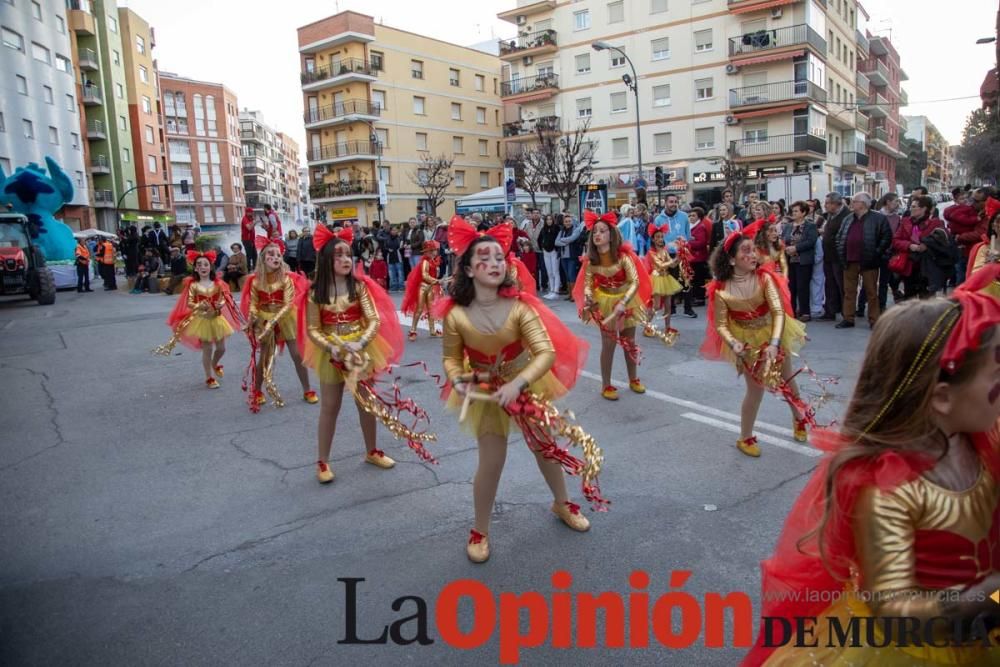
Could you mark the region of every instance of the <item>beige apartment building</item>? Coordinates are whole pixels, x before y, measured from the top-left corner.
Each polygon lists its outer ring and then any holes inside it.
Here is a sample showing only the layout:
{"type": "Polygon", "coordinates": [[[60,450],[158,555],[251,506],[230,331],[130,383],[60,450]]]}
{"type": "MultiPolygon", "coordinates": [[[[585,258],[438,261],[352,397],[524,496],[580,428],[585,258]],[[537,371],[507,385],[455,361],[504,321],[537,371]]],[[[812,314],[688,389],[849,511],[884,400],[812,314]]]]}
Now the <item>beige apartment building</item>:
{"type": "Polygon", "coordinates": [[[454,180],[436,214],[447,219],[455,211],[455,199],[502,185],[500,63],[496,56],[375,23],[371,16],[347,11],[298,28],[310,201],[329,220],[356,220],[364,224],[380,219],[398,222],[429,208],[425,194],[413,180],[422,178],[421,165],[424,156],[451,158],[454,180]],[[384,185],[384,210],[380,210],[380,180],[384,185]]]}
{"type": "Polygon", "coordinates": [[[641,141],[643,176],[653,192],[654,168],[662,166],[669,180],[666,190],[689,200],[717,201],[726,182],[720,167],[727,158],[747,166],[751,175],[746,187],[765,191],[768,177],[808,173],[813,196],[853,186],[864,169],[865,120],[857,112],[856,4],[855,0],[587,0],[568,2],[524,0],[497,16],[517,26],[517,37],[500,41],[500,57],[504,61],[502,91],[508,154],[530,146],[532,129],[540,123],[554,130],[570,131],[587,121],[591,140],[596,142],[595,180],[607,183],[612,206],[634,200],[641,141]],[[635,97],[622,77],[634,78],[638,81],[638,139],[635,97]],[[613,49],[594,50],[595,41],[623,50],[628,59],[613,49]]]}
{"type": "Polygon", "coordinates": [[[295,222],[300,199],[298,179],[299,161],[299,144],[286,135],[271,128],[265,121],[261,112],[244,109],[239,115],[241,148],[246,205],[262,212],[265,204],[271,205],[285,224],[295,222]]]}

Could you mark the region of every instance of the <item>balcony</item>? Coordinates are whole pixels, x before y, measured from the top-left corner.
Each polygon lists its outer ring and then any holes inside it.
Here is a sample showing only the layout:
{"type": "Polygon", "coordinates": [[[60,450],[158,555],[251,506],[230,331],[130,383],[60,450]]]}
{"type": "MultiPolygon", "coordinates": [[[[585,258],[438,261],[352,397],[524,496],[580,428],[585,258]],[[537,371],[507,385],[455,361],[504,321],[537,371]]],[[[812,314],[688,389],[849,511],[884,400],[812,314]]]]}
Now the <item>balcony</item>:
{"type": "Polygon", "coordinates": [[[368,141],[350,141],[321,146],[317,149],[312,149],[308,152],[307,159],[310,165],[330,164],[355,160],[376,160],[380,152],[378,144],[368,141]]]}
{"type": "Polygon", "coordinates": [[[859,31],[861,30],[856,30],[856,42],[858,49],[858,53],[861,57],[866,58],[868,57],[870,49],[870,43],[866,36],[859,31]]]}
{"type": "Polygon", "coordinates": [[[92,84],[83,86],[83,99],[85,106],[95,106],[103,104],[101,93],[101,89],[95,85],[92,84]]]}
{"type": "Polygon", "coordinates": [[[88,48],[81,48],[78,52],[80,70],[91,71],[95,71],[99,69],[99,61],[96,52],[88,48]]]}
{"type": "Polygon", "coordinates": [[[357,121],[375,122],[381,117],[381,107],[363,99],[352,99],[326,106],[308,110],[304,115],[305,129],[312,129],[340,124],[345,124],[357,121]]]}
{"type": "Polygon", "coordinates": [[[889,101],[883,96],[876,93],[871,96],[866,100],[862,104],[859,100],[860,108],[873,118],[885,118],[889,117],[889,101]]]}
{"type": "Polygon", "coordinates": [[[873,127],[870,132],[870,141],[875,142],[879,142],[888,145],[889,137],[886,129],[882,127],[873,127]]]}
{"type": "Polygon", "coordinates": [[[349,82],[370,82],[376,80],[378,70],[367,61],[355,58],[349,58],[336,61],[327,66],[317,68],[313,71],[301,72],[300,77],[303,91],[309,91],[349,82]]]}
{"type": "MultiPolygon", "coordinates": [[[[728,0],[728,6],[731,13],[740,14],[745,14],[766,9],[772,9],[785,7],[786,11],[791,9],[785,6],[794,4],[800,0],[728,0]]],[[[819,5],[825,8],[827,5],[827,0],[817,0],[819,5]]]]}
{"type": "Polygon", "coordinates": [[[859,93],[867,96],[870,92],[870,81],[863,71],[858,71],[856,74],[856,83],[859,93]]]}
{"type": "Polygon", "coordinates": [[[901,134],[902,133],[905,134],[908,130],[908,123],[905,117],[899,114],[898,119],[901,134]]]}
{"type": "Polygon", "coordinates": [[[870,131],[870,122],[868,117],[864,114],[859,111],[856,114],[856,126],[859,131],[867,135],[870,131]]]}
{"type": "Polygon", "coordinates": [[[533,137],[537,137],[539,132],[546,133],[561,133],[561,119],[557,116],[544,116],[533,119],[525,119],[503,124],[503,137],[518,140],[527,140],[533,137]]]}
{"type": "Polygon", "coordinates": [[[899,91],[899,103],[900,107],[908,106],[908,93],[904,89],[900,88],[899,91]]]}
{"type": "Polygon", "coordinates": [[[371,180],[351,180],[349,181],[340,181],[329,183],[321,183],[310,185],[309,192],[311,200],[317,203],[325,203],[358,199],[370,199],[377,198],[379,194],[378,182],[371,180]]]}
{"type": "Polygon", "coordinates": [[[518,7],[497,14],[497,17],[501,20],[520,25],[530,16],[550,11],[556,7],[556,0],[540,0],[525,2],[521,1],[517,2],[518,7]]]}
{"type": "Polygon", "coordinates": [[[799,100],[810,100],[825,104],[827,99],[826,91],[810,81],[786,81],[732,89],[729,92],[729,108],[768,106],[799,100]]]}
{"type": "Polygon", "coordinates": [[[873,56],[887,56],[889,52],[885,39],[878,36],[874,36],[870,38],[870,54],[873,56]]]}
{"type": "Polygon", "coordinates": [[[95,19],[90,9],[90,3],[85,0],[69,0],[67,4],[70,29],[74,31],[79,35],[94,36],[96,32],[95,19]]]}
{"type": "Polygon", "coordinates": [[[748,161],[762,158],[773,159],[781,157],[802,157],[806,159],[822,160],[827,154],[827,143],[825,139],[810,134],[802,135],[790,135],[781,135],[771,136],[761,140],[743,139],[730,142],[730,151],[732,159],[736,161],[748,161]]]}
{"type": "Polygon", "coordinates": [[[899,68],[899,80],[900,82],[909,80],[909,78],[905,71],[901,68],[899,68]]]}
{"type": "Polygon", "coordinates": [[[890,84],[890,76],[889,71],[886,65],[880,61],[872,59],[868,59],[859,71],[864,72],[872,85],[878,87],[884,87],[890,84]]]}
{"type": "Polygon", "coordinates": [[[825,58],[827,45],[825,39],[809,26],[804,24],[769,30],[761,30],[735,37],[729,39],[729,58],[738,58],[795,46],[811,46],[821,57],[825,58]]]}
{"type": "Polygon", "coordinates": [[[556,31],[549,29],[520,35],[512,39],[502,39],[498,41],[500,58],[506,60],[513,60],[521,57],[555,53],[558,49],[556,38],[556,31]]]}
{"type": "Polygon", "coordinates": [[[551,73],[545,73],[534,76],[509,80],[501,82],[501,97],[521,103],[530,101],[546,99],[556,94],[559,87],[559,78],[557,74],[551,73]]]}
{"type": "Polygon", "coordinates": [[[112,190],[94,190],[94,207],[105,208],[115,208],[115,202],[114,195],[112,190]]]}
{"type": "Polygon", "coordinates": [[[853,152],[846,152],[842,154],[842,167],[848,170],[863,173],[867,171],[867,166],[869,163],[869,159],[865,153],[853,152]]]}
{"type": "Polygon", "coordinates": [[[111,174],[111,167],[106,155],[93,155],[91,161],[91,172],[94,174],[111,174]]]}
{"type": "Polygon", "coordinates": [[[107,137],[104,123],[99,120],[92,120],[87,123],[87,138],[92,141],[103,140],[107,137]]]}

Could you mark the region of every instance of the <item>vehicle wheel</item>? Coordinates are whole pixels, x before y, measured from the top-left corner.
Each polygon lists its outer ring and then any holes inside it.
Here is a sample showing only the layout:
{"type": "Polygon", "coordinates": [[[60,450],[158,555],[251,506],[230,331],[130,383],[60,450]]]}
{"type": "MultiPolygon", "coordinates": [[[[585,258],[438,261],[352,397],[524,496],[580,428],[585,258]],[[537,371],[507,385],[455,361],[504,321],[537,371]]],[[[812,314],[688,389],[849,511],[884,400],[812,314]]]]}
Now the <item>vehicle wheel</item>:
{"type": "Polygon", "coordinates": [[[56,289],[54,277],[50,269],[43,268],[38,271],[38,277],[37,281],[38,287],[38,294],[36,298],[40,305],[51,305],[55,303],[56,293],[56,289]]]}
{"type": "Polygon", "coordinates": [[[39,282],[38,271],[34,270],[29,270],[25,277],[25,284],[28,295],[31,300],[37,300],[39,295],[39,282]]]}

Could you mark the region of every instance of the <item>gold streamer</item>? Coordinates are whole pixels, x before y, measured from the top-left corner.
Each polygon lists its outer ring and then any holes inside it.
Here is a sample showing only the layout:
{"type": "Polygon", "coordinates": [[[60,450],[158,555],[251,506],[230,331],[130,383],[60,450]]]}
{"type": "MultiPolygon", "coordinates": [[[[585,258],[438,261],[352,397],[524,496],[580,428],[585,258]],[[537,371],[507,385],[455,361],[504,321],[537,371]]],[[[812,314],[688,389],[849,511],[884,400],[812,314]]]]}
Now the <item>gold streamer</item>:
{"type": "Polygon", "coordinates": [[[155,347],[152,351],[153,354],[163,356],[169,356],[180,340],[182,333],[200,312],[205,312],[203,304],[208,302],[203,302],[196,305],[194,309],[174,328],[171,336],[166,344],[155,347]]]}

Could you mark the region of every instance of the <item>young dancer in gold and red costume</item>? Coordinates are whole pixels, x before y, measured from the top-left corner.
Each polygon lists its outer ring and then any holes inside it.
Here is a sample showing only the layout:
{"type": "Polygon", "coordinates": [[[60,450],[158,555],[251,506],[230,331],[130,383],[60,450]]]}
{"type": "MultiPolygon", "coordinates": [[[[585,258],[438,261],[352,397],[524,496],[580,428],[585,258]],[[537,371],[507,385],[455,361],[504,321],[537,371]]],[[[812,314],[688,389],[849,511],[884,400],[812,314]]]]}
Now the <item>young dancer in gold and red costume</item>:
{"type": "Polygon", "coordinates": [[[372,392],[359,382],[373,377],[398,360],[402,353],[404,340],[393,303],[387,293],[359,269],[355,270],[351,249],[353,234],[350,228],[334,233],[324,225],[317,225],[312,242],[317,253],[316,279],[311,288],[300,297],[297,338],[304,363],[317,372],[320,382],[321,409],[318,428],[318,457],[316,474],[320,483],[332,482],[335,475],[328,462],[344,393],[345,385],[355,398],[366,452],[365,461],[379,468],[392,468],[396,462],[376,447],[376,418],[371,408],[372,392]]]}
{"type": "Polygon", "coordinates": [[[762,266],[770,265],[773,272],[778,274],[787,281],[789,273],[787,257],[784,244],[780,237],[780,224],[770,219],[760,226],[754,239],[754,243],[758,261],[762,266]]]}
{"type": "Polygon", "coordinates": [[[279,239],[271,240],[259,234],[255,239],[258,256],[256,271],[249,276],[242,289],[240,308],[245,320],[251,344],[251,360],[244,383],[249,390],[250,410],[256,412],[266,401],[264,394],[266,388],[275,406],[282,407],[284,402],[273,380],[273,374],[276,355],[287,346],[303,390],[303,400],[314,405],[320,399],[310,386],[308,372],[303,363],[296,343],[297,331],[297,297],[309,288],[308,280],[300,274],[292,272],[284,262],[284,243],[279,239]]]}
{"type": "Polygon", "coordinates": [[[963,287],[970,288],[974,291],[982,291],[1000,300],[1000,239],[1000,202],[992,198],[988,198],[985,205],[987,219],[991,221],[986,240],[976,245],[971,248],[966,281],[970,284],[963,283],[963,287]]]}
{"type": "MultiPolygon", "coordinates": [[[[710,359],[723,359],[735,364],[738,373],[744,376],[746,389],[741,411],[741,434],[736,446],[747,456],[759,457],[761,453],[753,429],[766,384],[773,384],[776,380],[785,381],[791,398],[798,399],[798,391],[792,379],[791,356],[804,346],[805,326],[793,317],[787,282],[774,274],[772,264],[759,265],[753,240],[761,223],[754,223],[738,234],[731,235],[713,253],[710,264],[714,279],[706,287],[708,294],[706,339],[701,348],[702,355],[710,359]]],[[[805,416],[790,402],[795,440],[803,442],[807,439],[805,416]]]]}
{"type": "Polygon", "coordinates": [[[473,485],[475,520],[466,551],[471,561],[481,563],[489,558],[489,521],[506,456],[508,435],[512,425],[521,430],[554,497],[552,513],[576,532],[589,530],[589,521],[579,512],[579,506],[569,501],[563,470],[583,476],[585,496],[594,503],[602,503],[596,483],[602,457],[596,443],[577,426],[571,441],[584,447],[586,465],[558,445],[558,424],[570,425],[549,403],[563,395],[574,385],[587,353],[587,345],[575,337],[538,298],[516,287],[508,274],[506,259],[511,240],[510,226],[499,226],[481,234],[463,219],[449,224],[448,243],[459,259],[451,295],[437,303],[434,309],[444,322],[443,362],[449,383],[443,394],[449,407],[461,411],[461,425],[478,439],[479,463],[473,485]]]}
{"type": "Polygon", "coordinates": [[[193,251],[187,253],[188,263],[192,265],[195,275],[185,279],[178,299],[166,322],[174,332],[169,342],[154,351],[167,356],[178,341],[193,349],[201,349],[207,388],[216,388],[220,386],[217,378],[222,378],[224,374],[223,366],[220,362],[225,352],[225,341],[233,332],[240,318],[228,286],[214,271],[216,253],[212,251],[204,253],[193,251]]]}
{"type": "Polygon", "coordinates": [[[412,320],[408,338],[414,342],[417,338],[417,326],[421,318],[426,316],[428,320],[430,336],[437,337],[441,335],[431,311],[433,302],[441,296],[441,281],[438,277],[441,259],[438,254],[439,245],[436,241],[430,240],[423,243],[423,256],[407,277],[404,295],[400,310],[404,315],[411,315],[412,320]]]}
{"type": "MultiPolygon", "coordinates": [[[[651,240],[651,247],[649,251],[643,258],[644,265],[650,275],[652,288],[652,310],[653,316],[663,308],[664,328],[668,334],[676,338],[678,331],[670,326],[672,313],[671,302],[673,295],[681,292],[683,287],[677,279],[672,276],[670,272],[678,265],[678,260],[671,257],[664,240],[670,229],[668,223],[658,228],[653,222],[648,227],[648,233],[651,240]]],[[[652,326],[647,325],[644,329],[644,336],[649,337],[656,336],[652,326]]]]}
{"type": "Polygon", "coordinates": [[[772,558],[762,563],[762,615],[793,624],[811,647],[766,647],[762,633],[743,665],[909,667],[919,665],[1000,665],[1000,608],[990,598],[1000,586],[1000,455],[997,426],[1000,414],[1000,302],[984,294],[967,291],[961,286],[949,299],[909,300],[890,309],[880,318],[871,335],[859,379],[839,433],[814,431],[812,441],[828,453],[790,511],[772,558]],[[892,635],[885,635],[885,622],[892,623],[892,635]],[[852,639],[848,626],[861,630],[852,639]]]}
{"type": "Polygon", "coordinates": [[[587,243],[587,249],[573,293],[579,315],[584,322],[596,320],[602,331],[602,345],[600,363],[603,387],[602,396],[609,400],[618,400],[617,389],[610,383],[615,348],[619,343],[623,347],[630,388],[633,392],[644,393],[646,389],[637,376],[638,349],[635,343],[635,327],[643,322],[652,297],[652,287],[649,275],[630,245],[623,242],[614,213],[607,213],[599,217],[591,211],[584,211],[584,224],[590,232],[587,243]]]}

